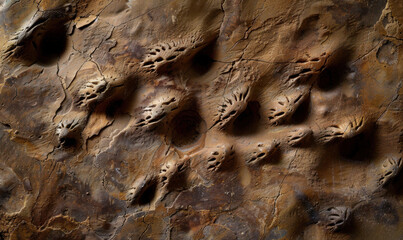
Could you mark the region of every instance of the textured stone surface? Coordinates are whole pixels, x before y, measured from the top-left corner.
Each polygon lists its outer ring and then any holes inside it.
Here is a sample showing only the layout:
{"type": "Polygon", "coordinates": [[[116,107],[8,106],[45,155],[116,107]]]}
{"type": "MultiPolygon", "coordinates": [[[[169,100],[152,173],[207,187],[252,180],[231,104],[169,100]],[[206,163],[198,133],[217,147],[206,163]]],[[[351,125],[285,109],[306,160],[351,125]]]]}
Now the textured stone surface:
{"type": "Polygon", "coordinates": [[[80,1],[52,0],[2,0],[0,12],[0,239],[356,239],[403,239],[402,147],[403,135],[402,110],[403,2],[399,0],[275,0],[271,1],[255,0],[131,0],[84,0],[80,1]]]}

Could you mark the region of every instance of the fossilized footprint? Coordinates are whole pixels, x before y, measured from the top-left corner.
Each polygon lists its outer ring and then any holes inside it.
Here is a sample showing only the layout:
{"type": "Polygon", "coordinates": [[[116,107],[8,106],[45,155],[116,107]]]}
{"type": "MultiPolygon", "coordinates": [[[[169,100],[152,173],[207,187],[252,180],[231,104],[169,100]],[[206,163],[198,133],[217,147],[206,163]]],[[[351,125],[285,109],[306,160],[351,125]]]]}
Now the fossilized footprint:
{"type": "Polygon", "coordinates": [[[333,231],[338,231],[345,227],[345,226],[348,222],[350,220],[351,212],[350,207],[339,206],[337,207],[331,207],[327,209],[324,211],[325,217],[325,226],[328,230],[333,231]]]}
{"type": "Polygon", "coordinates": [[[64,46],[63,38],[58,35],[65,35],[62,30],[65,24],[74,16],[73,7],[71,4],[67,4],[59,8],[41,11],[38,11],[26,24],[24,28],[16,32],[13,38],[9,40],[4,52],[2,53],[4,59],[11,57],[18,59],[24,60],[31,63],[37,61],[46,62],[56,55],[60,54],[64,46]],[[48,48],[52,48],[53,52],[49,52],[48,48]],[[51,39],[50,35],[54,35],[52,37],[58,41],[51,39]]]}
{"type": "Polygon", "coordinates": [[[253,165],[262,164],[267,161],[277,153],[280,147],[280,142],[276,140],[274,140],[269,144],[259,143],[256,149],[255,149],[247,156],[245,160],[247,165],[253,165]]]}
{"type": "Polygon", "coordinates": [[[158,44],[153,47],[149,49],[144,59],[141,63],[140,66],[148,72],[155,72],[159,73],[169,71],[173,68],[174,64],[186,62],[188,58],[192,57],[203,44],[202,38],[192,36],[192,37],[187,38],[179,40],[175,40],[158,44]]]}
{"type": "Polygon", "coordinates": [[[178,178],[179,178],[181,174],[184,174],[188,166],[187,162],[183,161],[179,161],[181,162],[168,162],[163,165],[160,170],[159,176],[162,188],[167,187],[174,181],[178,178]]]}
{"type": "Polygon", "coordinates": [[[175,110],[179,108],[179,102],[177,97],[173,96],[162,96],[153,102],[143,110],[142,116],[136,121],[135,126],[140,127],[147,127],[152,126],[160,122],[170,113],[175,110]]]}
{"type": "Polygon", "coordinates": [[[291,131],[287,136],[287,141],[288,145],[293,146],[293,147],[302,145],[306,143],[311,137],[313,133],[311,129],[306,127],[302,127],[291,131]]]}
{"type": "Polygon", "coordinates": [[[318,137],[318,141],[322,143],[328,143],[337,139],[342,138],[343,134],[343,129],[336,125],[331,125],[331,126],[324,128],[326,129],[321,130],[318,137]]]}
{"type": "Polygon", "coordinates": [[[358,135],[366,130],[369,125],[369,121],[367,117],[360,115],[358,116],[354,116],[350,118],[349,119],[342,127],[344,129],[343,132],[343,138],[351,138],[358,135]]]}
{"type": "Polygon", "coordinates": [[[349,118],[345,121],[345,122],[339,125],[332,125],[322,130],[319,134],[318,140],[323,143],[327,143],[340,138],[346,139],[354,137],[360,134],[366,130],[368,128],[369,124],[369,119],[364,116],[354,116],[349,118]]]}
{"type": "Polygon", "coordinates": [[[131,204],[140,204],[148,203],[149,199],[144,199],[148,197],[149,196],[144,196],[147,191],[150,190],[154,190],[151,188],[156,188],[158,182],[156,177],[152,175],[149,175],[138,178],[132,185],[131,188],[127,191],[126,196],[126,201],[127,201],[131,204]]]}
{"type": "Polygon", "coordinates": [[[325,53],[324,53],[318,57],[310,58],[309,60],[305,59],[299,59],[296,64],[296,66],[292,73],[286,78],[286,82],[288,86],[295,86],[301,84],[305,84],[311,82],[312,79],[314,75],[318,75],[324,66],[329,55],[325,53]]]}
{"type": "Polygon", "coordinates": [[[304,91],[299,91],[294,93],[287,96],[285,95],[279,97],[274,101],[273,105],[269,110],[269,114],[268,118],[271,123],[277,125],[279,124],[288,122],[299,106],[308,98],[309,94],[308,92],[304,91]]]}
{"type": "Polygon", "coordinates": [[[234,147],[231,145],[223,145],[219,146],[209,153],[209,155],[207,159],[207,170],[211,172],[215,172],[220,170],[225,166],[226,166],[229,161],[233,160],[235,154],[234,147]]]}
{"type": "Polygon", "coordinates": [[[87,108],[87,109],[91,107],[103,97],[105,92],[106,92],[108,85],[104,78],[103,80],[102,78],[100,79],[93,79],[83,85],[83,87],[79,89],[78,94],[78,98],[76,102],[77,106],[81,108],[87,108]]]}
{"type": "Polygon", "coordinates": [[[394,178],[398,175],[402,168],[402,162],[401,158],[387,158],[382,165],[381,171],[381,175],[379,179],[378,180],[378,185],[380,186],[384,186],[394,178]]]}
{"type": "Polygon", "coordinates": [[[62,120],[59,123],[56,128],[55,132],[58,138],[59,143],[63,146],[68,147],[74,145],[79,138],[81,138],[81,134],[85,126],[86,122],[86,117],[80,116],[80,114],[68,113],[72,116],[71,117],[67,116],[62,120]]]}
{"type": "Polygon", "coordinates": [[[214,126],[218,126],[219,128],[223,128],[230,123],[240,114],[246,109],[250,93],[250,85],[244,85],[244,86],[237,88],[231,93],[224,97],[224,100],[222,104],[218,106],[218,112],[215,116],[214,126]]]}

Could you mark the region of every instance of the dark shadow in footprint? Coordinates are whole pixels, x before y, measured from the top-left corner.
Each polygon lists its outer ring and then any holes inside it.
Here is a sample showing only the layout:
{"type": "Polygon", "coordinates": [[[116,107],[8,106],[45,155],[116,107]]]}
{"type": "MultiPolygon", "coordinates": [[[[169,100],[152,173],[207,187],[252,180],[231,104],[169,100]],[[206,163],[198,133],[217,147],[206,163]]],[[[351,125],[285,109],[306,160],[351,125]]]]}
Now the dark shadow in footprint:
{"type": "Polygon", "coordinates": [[[233,133],[236,135],[248,135],[255,134],[258,130],[260,117],[260,105],[258,101],[249,101],[246,108],[234,121],[233,124],[233,133]]]}
{"type": "Polygon", "coordinates": [[[340,142],[339,148],[339,152],[341,156],[348,160],[360,162],[365,161],[369,161],[375,158],[377,148],[376,145],[377,140],[376,127],[369,130],[358,135],[350,139],[346,139],[340,142]]]}
{"type": "Polygon", "coordinates": [[[298,107],[296,111],[294,113],[291,118],[291,123],[295,124],[299,124],[302,123],[308,119],[311,111],[311,104],[310,97],[307,97],[298,107]]]}
{"type": "Polygon", "coordinates": [[[216,42],[217,41],[213,41],[196,54],[193,58],[191,67],[194,72],[198,75],[203,75],[208,72],[211,68],[214,62],[215,61],[211,58],[214,54],[214,49],[216,42]]]}
{"type": "Polygon", "coordinates": [[[350,60],[352,55],[352,51],[346,48],[342,48],[335,51],[329,58],[326,62],[326,64],[324,68],[319,75],[317,82],[317,88],[323,91],[328,91],[332,90],[341,84],[345,79],[347,75],[351,70],[348,64],[350,60]]]}

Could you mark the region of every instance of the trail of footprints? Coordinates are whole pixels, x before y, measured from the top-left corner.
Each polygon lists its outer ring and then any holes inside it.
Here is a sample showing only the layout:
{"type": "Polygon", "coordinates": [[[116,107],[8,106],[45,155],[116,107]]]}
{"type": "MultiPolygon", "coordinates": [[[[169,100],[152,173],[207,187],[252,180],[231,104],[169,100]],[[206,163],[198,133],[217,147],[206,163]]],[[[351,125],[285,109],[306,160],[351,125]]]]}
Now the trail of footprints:
{"type": "MultiPolygon", "coordinates": [[[[330,125],[314,133],[310,127],[300,126],[290,130],[283,139],[272,139],[265,142],[255,143],[242,158],[247,166],[254,167],[271,162],[281,152],[281,148],[286,147],[297,148],[311,144],[313,138],[317,142],[326,144],[338,140],[351,139],[367,130],[371,124],[371,120],[360,114],[347,118],[343,123],[330,125]]],[[[311,84],[324,67],[328,57],[326,53],[317,58],[305,59],[299,61],[293,73],[286,78],[287,85],[295,87],[294,91],[286,93],[277,97],[271,102],[266,119],[272,126],[291,124],[291,119],[299,108],[310,96],[310,91],[300,86],[311,84]]],[[[193,37],[178,41],[164,42],[149,48],[139,67],[146,72],[159,74],[168,73],[187,61],[198,52],[203,44],[202,38],[193,37]]],[[[79,90],[74,102],[76,107],[85,113],[78,113],[76,118],[65,118],[57,126],[55,132],[59,142],[63,146],[69,145],[69,139],[79,139],[91,109],[104,98],[109,88],[108,83],[104,78],[87,81],[79,90]]],[[[144,199],[147,192],[156,189],[166,193],[174,188],[181,176],[183,177],[189,170],[189,158],[184,158],[177,161],[163,163],[157,175],[152,173],[148,175],[137,179],[126,193],[126,199],[130,204],[137,205],[149,203],[149,199],[144,199]]],[[[234,88],[224,96],[213,117],[213,127],[217,127],[221,131],[226,131],[226,127],[233,124],[234,120],[244,112],[252,98],[252,83],[243,83],[239,86],[234,88]]],[[[162,122],[177,111],[181,105],[181,96],[172,93],[159,96],[141,111],[137,117],[134,126],[138,128],[150,128],[162,122]]],[[[206,148],[198,153],[204,161],[201,165],[209,173],[213,175],[227,169],[231,169],[236,160],[236,146],[232,144],[223,144],[213,148],[206,148]]],[[[347,225],[351,217],[351,209],[343,206],[336,206],[324,210],[322,221],[329,231],[340,231],[347,225]]],[[[402,166],[401,158],[387,158],[382,165],[377,182],[378,186],[382,187],[386,185],[400,173],[402,166]]]]}
{"type": "Polygon", "coordinates": [[[97,104],[103,100],[108,90],[108,84],[105,79],[101,78],[102,79],[92,79],[85,83],[83,85],[77,92],[73,99],[74,103],[73,109],[69,112],[64,117],[57,125],[55,133],[58,139],[60,145],[66,147],[73,146],[72,142],[79,142],[81,139],[81,133],[84,129],[86,125],[92,110],[97,104]]]}
{"type": "MultiPolygon", "coordinates": [[[[366,131],[373,123],[365,116],[359,114],[348,118],[341,123],[328,126],[316,133],[310,128],[305,126],[295,128],[289,131],[284,139],[274,139],[252,145],[247,154],[243,157],[247,166],[252,167],[271,162],[281,150],[285,143],[288,147],[301,147],[309,144],[314,137],[317,142],[325,144],[340,140],[351,139],[366,131]]],[[[109,88],[108,82],[102,78],[89,80],[80,87],[74,99],[74,110],[67,115],[56,125],[55,134],[60,145],[66,148],[82,138],[81,134],[87,122],[89,115],[94,107],[105,98],[109,88]]],[[[181,67],[181,64],[186,63],[203,45],[203,39],[196,37],[190,37],[183,40],[159,43],[149,49],[140,64],[140,68],[146,72],[159,74],[169,72],[181,67]]],[[[2,54],[5,59],[11,56],[18,58],[30,58],[28,53],[25,57],[23,52],[31,53],[35,59],[26,59],[38,62],[41,51],[35,48],[41,40],[40,35],[44,35],[46,25],[57,25],[69,19],[70,7],[60,11],[49,11],[32,20],[29,26],[18,33],[7,48],[2,54]],[[25,45],[32,44],[33,48],[25,45]]],[[[126,199],[130,204],[139,205],[150,203],[146,193],[158,188],[165,192],[175,187],[177,180],[189,170],[189,159],[185,157],[177,161],[163,163],[157,175],[152,173],[136,179],[126,194],[126,199]]],[[[225,95],[214,116],[213,125],[224,131],[246,109],[251,97],[252,88],[250,84],[244,84],[225,95]]],[[[140,112],[135,123],[136,128],[150,128],[164,121],[169,116],[179,109],[181,102],[180,96],[172,94],[168,94],[158,97],[140,112]]],[[[291,123],[291,119],[297,110],[309,97],[309,91],[297,89],[293,92],[278,96],[271,104],[266,119],[273,125],[286,125],[291,123]]],[[[324,67],[329,55],[325,53],[318,57],[298,60],[295,70],[285,78],[286,85],[296,87],[311,84],[324,67]]],[[[236,153],[236,146],[232,144],[225,144],[212,148],[208,148],[201,152],[205,170],[213,175],[232,167],[235,163],[236,153]]],[[[343,230],[351,220],[352,213],[350,208],[345,206],[333,206],[322,211],[322,222],[328,230],[334,232],[343,230]]],[[[390,157],[383,160],[377,179],[377,186],[385,187],[396,178],[401,171],[403,163],[401,158],[395,157],[390,157]]],[[[9,176],[0,187],[0,192],[5,193],[9,191],[13,179],[9,176]]]]}
{"type": "MultiPolygon", "coordinates": [[[[68,125],[63,119],[57,126],[56,135],[60,144],[68,146],[62,142],[67,138],[71,136],[74,141],[79,140],[81,134],[76,134],[79,128],[81,131],[85,128],[86,122],[94,107],[104,99],[110,89],[108,82],[103,77],[98,79],[92,79],[85,83],[77,92],[74,97],[74,108],[78,108],[78,114],[70,111],[69,115],[77,115],[76,120],[71,120],[78,123],[68,125]]],[[[163,73],[171,70],[174,64],[180,64],[187,61],[205,44],[203,38],[192,36],[179,41],[165,42],[158,44],[150,49],[143,60],[140,64],[140,68],[149,72],[163,73]]],[[[180,94],[176,96],[172,94],[167,94],[158,97],[150,104],[141,111],[134,124],[135,128],[149,128],[155,126],[162,121],[171,113],[178,109],[180,102],[180,94]]]]}

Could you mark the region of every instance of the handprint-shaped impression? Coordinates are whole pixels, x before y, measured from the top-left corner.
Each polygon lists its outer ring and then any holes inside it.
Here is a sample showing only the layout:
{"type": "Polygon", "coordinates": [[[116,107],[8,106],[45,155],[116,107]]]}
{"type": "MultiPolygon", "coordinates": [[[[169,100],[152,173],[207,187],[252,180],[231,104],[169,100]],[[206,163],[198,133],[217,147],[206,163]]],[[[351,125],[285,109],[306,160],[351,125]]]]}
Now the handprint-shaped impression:
{"type": "Polygon", "coordinates": [[[126,201],[131,204],[136,205],[141,205],[146,204],[151,202],[154,197],[158,183],[158,182],[157,178],[153,175],[146,175],[148,176],[143,176],[138,178],[132,185],[130,189],[127,191],[126,196],[126,201]]]}
{"type": "Polygon", "coordinates": [[[64,147],[70,147],[75,145],[77,141],[81,138],[81,134],[85,126],[86,122],[86,117],[81,114],[76,114],[73,112],[60,121],[56,128],[56,129],[55,133],[58,138],[59,143],[64,147]]]}
{"type": "Polygon", "coordinates": [[[207,160],[207,170],[211,172],[216,172],[222,169],[223,169],[223,167],[227,166],[229,161],[231,161],[234,157],[234,152],[235,154],[234,147],[231,145],[221,145],[216,148],[212,151],[210,153],[207,160]]]}
{"type": "Polygon", "coordinates": [[[336,207],[331,207],[327,209],[324,211],[325,217],[325,226],[328,230],[333,231],[338,231],[344,228],[349,221],[350,220],[351,212],[350,207],[338,206],[336,207]]]}
{"type": "Polygon", "coordinates": [[[352,138],[364,132],[368,127],[370,122],[368,118],[362,115],[349,117],[342,123],[338,125],[332,125],[322,130],[319,134],[318,140],[323,143],[327,143],[337,139],[342,139],[340,138],[347,139],[352,138]]]}
{"type": "Polygon", "coordinates": [[[152,126],[160,122],[169,114],[175,110],[179,107],[179,102],[177,97],[170,95],[165,95],[160,97],[155,100],[148,106],[143,110],[142,115],[142,116],[137,120],[135,125],[138,127],[147,127],[152,126]]]}
{"type": "Polygon", "coordinates": [[[244,86],[237,88],[233,91],[225,96],[222,104],[218,108],[218,112],[215,116],[214,126],[218,126],[219,128],[223,128],[233,121],[240,114],[246,109],[250,93],[250,85],[244,85],[244,86]]]}
{"type": "Polygon", "coordinates": [[[77,106],[81,108],[85,108],[88,109],[92,107],[96,102],[99,102],[104,95],[107,89],[108,85],[105,79],[101,78],[99,79],[92,79],[90,80],[81,87],[78,92],[78,98],[76,102],[77,106]]]}
{"type": "Polygon", "coordinates": [[[255,149],[246,157],[246,164],[251,165],[263,164],[264,162],[268,161],[277,153],[280,148],[280,142],[276,140],[274,140],[269,144],[263,143],[259,143],[255,149]]]}
{"type": "Polygon", "coordinates": [[[287,96],[286,95],[280,96],[276,98],[272,106],[269,110],[269,114],[268,118],[271,123],[275,125],[276,125],[289,122],[289,121],[300,105],[308,98],[309,94],[308,92],[304,91],[299,91],[291,94],[287,96]]]}
{"type": "Polygon", "coordinates": [[[388,158],[383,162],[381,170],[381,175],[378,180],[378,185],[380,186],[384,186],[394,178],[398,175],[402,168],[402,162],[401,158],[388,158]]]}
{"type": "Polygon", "coordinates": [[[186,184],[182,181],[184,180],[183,178],[188,167],[188,162],[185,162],[187,161],[182,159],[178,162],[168,162],[164,164],[163,165],[160,170],[159,176],[161,184],[161,188],[167,188],[168,190],[172,190],[174,184],[175,185],[184,185],[186,184]]]}
{"type": "Polygon", "coordinates": [[[198,51],[203,44],[203,39],[199,37],[192,36],[179,40],[172,40],[174,41],[160,43],[149,49],[144,59],[141,63],[141,68],[148,72],[155,72],[160,73],[170,71],[175,65],[186,62],[190,58],[198,51]]]}
{"type": "Polygon", "coordinates": [[[300,146],[306,143],[311,137],[313,133],[311,129],[306,127],[302,127],[291,131],[287,136],[287,142],[290,146],[294,147],[296,146],[300,146]]]}

